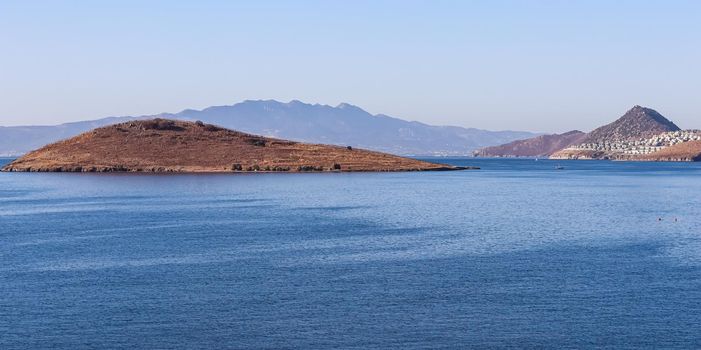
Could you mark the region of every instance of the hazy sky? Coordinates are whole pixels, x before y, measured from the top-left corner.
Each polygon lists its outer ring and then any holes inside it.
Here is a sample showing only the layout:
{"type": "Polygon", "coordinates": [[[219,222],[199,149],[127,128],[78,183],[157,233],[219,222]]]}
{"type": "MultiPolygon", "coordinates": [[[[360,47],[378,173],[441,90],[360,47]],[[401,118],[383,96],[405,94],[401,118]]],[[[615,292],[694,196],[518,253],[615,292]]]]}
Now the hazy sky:
{"type": "Polygon", "coordinates": [[[685,128],[701,127],[701,1],[493,1],[328,0],[310,1],[16,1],[0,0],[0,125],[51,124],[116,115],[137,115],[236,103],[245,99],[297,100],[334,105],[346,101],[371,111],[429,123],[485,128],[558,132],[578,128],[586,131],[619,116],[635,104],[652,107],[685,128]]]}

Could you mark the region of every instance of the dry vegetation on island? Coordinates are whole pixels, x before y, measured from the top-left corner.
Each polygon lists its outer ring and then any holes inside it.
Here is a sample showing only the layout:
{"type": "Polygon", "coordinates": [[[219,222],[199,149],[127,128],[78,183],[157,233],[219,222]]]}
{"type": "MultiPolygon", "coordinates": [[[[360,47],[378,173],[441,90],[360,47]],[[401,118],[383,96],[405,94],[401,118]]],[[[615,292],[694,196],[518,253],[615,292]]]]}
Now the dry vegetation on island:
{"type": "Polygon", "coordinates": [[[304,143],[270,138],[243,133],[200,122],[190,122],[161,119],[133,121],[96,129],[66,140],[51,144],[29,153],[4,167],[3,171],[79,172],[300,172],[345,171],[408,171],[457,170],[465,168],[427,162],[383,153],[345,147],[304,143]]]}

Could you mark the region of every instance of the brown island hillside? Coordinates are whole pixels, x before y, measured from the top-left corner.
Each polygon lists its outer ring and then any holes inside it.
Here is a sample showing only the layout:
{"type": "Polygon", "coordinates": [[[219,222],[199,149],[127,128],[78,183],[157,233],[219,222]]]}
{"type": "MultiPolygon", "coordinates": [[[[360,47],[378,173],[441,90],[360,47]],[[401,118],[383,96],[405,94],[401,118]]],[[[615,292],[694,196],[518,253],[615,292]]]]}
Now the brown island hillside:
{"type": "Polygon", "coordinates": [[[252,135],[198,122],[189,122],[160,119],[141,121],[133,121],[92,130],[72,138],[48,145],[38,150],[29,153],[5,166],[2,171],[60,172],[254,172],[260,171],[281,172],[330,171],[412,171],[459,170],[468,168],[433,163],[376,152],[346,147],[301,143],[252,135]]]}
{"type": "Polygon", "coordinates": [[[541,157],[549,155],[571,145],[580,143],[585,138],[586,134],[578,130],[574,130],[569,132],[561,134],[543,135],[528,139],[522,140],[517,140],[503,145],[487,147],[478,150],[473,153],[474,156],[483,157],[541,157]]]}
{"type": "Polygon", "coordinates": [[[689,142],[680,143],[647,155],[642,155],[635,158],[632,160],[651,161],[669,161],[690,162],[701,161],[701,141],[691,141],[689,142]]]}

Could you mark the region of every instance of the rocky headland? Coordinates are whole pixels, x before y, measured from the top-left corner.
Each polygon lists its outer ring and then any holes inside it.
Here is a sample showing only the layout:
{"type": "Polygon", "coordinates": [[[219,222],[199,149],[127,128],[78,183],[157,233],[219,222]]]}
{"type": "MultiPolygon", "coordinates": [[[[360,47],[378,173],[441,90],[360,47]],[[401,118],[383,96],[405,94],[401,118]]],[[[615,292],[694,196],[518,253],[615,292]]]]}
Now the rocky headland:
{"type": "Polygon", "coordinates": [[[675,137],[689,137],[685,140],[678,140],[682,142],[692,140],[693,135],[681,135],[684,133],[679,127],[656,111],[647,107],[635,106],[614,122],[598,128],[588,133],[581,143],[567,147],[551,155],[552,159],[597,159],[632,160],[658,151],[665,147],[672,145],[675,137]]]}
{"type": "Polygon", "coordinates": [[[514,142],[500,146],[486,148],[474,154],[480,156],[514,157],[523,156],[543,156],[547,155],[552,159],[604,159],[628,161],[700,161],[698,154],[700,150],[698,141],[701,141],[701,130],[682,130],[675,124],[653,109],[639,106],[635,106],[615,121],[598,128],[586,134],[574,132],[557,135],[547,135],[514,142]]]}

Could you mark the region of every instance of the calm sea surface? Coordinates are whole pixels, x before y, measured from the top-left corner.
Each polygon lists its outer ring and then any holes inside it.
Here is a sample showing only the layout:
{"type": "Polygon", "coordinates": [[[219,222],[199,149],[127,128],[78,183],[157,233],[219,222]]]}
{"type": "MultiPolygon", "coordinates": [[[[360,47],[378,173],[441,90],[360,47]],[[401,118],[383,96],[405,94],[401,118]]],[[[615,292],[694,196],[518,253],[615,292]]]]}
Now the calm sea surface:
{"type": "Polygon", "coordinates": [[[701,348],[701,164],[449,159],[452,164],[481,166],[483,170],[435,173],[195,175],[51,174],[0,173],[0,349],[52,349],[341,348],[566,348],[701,348]]]}

